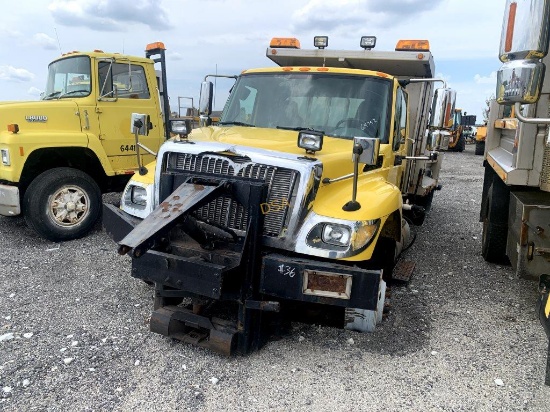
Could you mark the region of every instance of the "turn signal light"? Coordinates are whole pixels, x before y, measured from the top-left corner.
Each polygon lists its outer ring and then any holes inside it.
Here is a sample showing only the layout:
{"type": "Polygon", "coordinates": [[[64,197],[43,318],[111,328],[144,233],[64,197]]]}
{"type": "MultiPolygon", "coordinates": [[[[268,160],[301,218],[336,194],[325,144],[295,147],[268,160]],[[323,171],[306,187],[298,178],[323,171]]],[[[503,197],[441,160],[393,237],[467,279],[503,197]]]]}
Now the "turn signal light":
{"type": "Polygon", "coordinates": [[[8,124],[8,131],[14,133],[14,134],[19,132],[19,128],[18,124],[8,124]]]}

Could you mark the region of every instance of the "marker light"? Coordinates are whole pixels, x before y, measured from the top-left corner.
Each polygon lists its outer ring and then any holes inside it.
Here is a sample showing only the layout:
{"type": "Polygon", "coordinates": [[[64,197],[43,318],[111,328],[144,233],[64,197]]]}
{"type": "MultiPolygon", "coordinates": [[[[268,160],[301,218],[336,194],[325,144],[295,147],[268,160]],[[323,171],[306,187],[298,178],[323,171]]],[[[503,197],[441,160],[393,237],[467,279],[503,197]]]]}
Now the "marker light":
{"type": "Polygon", "coordinates": [[[429,40],[399,40],[396,46],[395,51],[429,51],[429,40]]]}
{"type": "Polygon", "coordinates": [[[19,128],[18,124],[8,124],[7,128],[8,130],[9,131],[15,134],[19,132],[19,128]]]}
{"type": "Polygon", "coordinates": [[[315,36],[314,39],[314,47],[316,47],[320,49],[324,49],[324,48],[328,47],[328,36],[315,36]]]}
{"type": "Polygon", "coordinates": [[[165,46],[163,42],[155,42],[146,45],[146,50],[144,51],[150,51],[155,50],[157,49],[166,50],[165,46]]]}
{"type": "Polygon", "coordinates": [[[361,39],[360,43],[360,47],[361,47],[366,50],[369,50],[375,47],[376,43],[376,37],[374,36],[362,36],[361,39]]]}
{"type": "Polygon", "coordinates": [[[308,152],[314,152],[322,150],[323,140],[323,132],[313,131],[308,130],[306,131],[300,131],[298,135],[298,139],[297,143],[298,147],[304,149],[308,152]]]}
{"type": "Polygon", "coordinates": [[[269,47],[274,48],[289,48],[300,49],[300,43],[298,39],[294,38],[278,38],[276,37],[271,40],[269,47]]]}

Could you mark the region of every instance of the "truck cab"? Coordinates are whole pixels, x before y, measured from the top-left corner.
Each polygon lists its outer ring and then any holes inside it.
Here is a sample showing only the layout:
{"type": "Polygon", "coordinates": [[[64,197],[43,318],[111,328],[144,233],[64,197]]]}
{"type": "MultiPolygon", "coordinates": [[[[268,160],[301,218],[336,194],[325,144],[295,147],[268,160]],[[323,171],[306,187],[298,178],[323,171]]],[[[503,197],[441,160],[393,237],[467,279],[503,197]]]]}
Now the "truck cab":
{"type": "MultiPolygon", "coordinates": [[[[151,322],[151,330],[189,342],[194,332],[200,335],[194,342],[226,354],[249,352],[263,345],[268,318],[296,313],[307,307],[333,311],[340,315],[340,326],[361,332],[372,331],[382,318],[387,282],[409,276],[414,264],[396,268],[397,257],[410,241],[410,224],[421,224],[438,184],[438,174],[442,159],[428,129],[432,102],[434,62],[427,41],[401,42],[393,52],[373,51],[375,38],[362,39],[365,49],[357,51],[327,49],[328,37],[316,38],[317,50],[302,50],[297,39],[274,38],[265,55],[278,66],[245,70],[238,76],[217,125],[212,125],[212,81],[203,81],[200,106],[202,127],[191,131],[182,128],[180,136],[165,143],[159,151],[156,163],[148,166],[148,174],[131,179],[123,194],[120,209],[106,203],[104,223],[107,232],[119,243],[119,253],[132,255],[133,276],[155,284],[155,308],[151,322]],[[237,305],[237,323],[221,325],[214,308],[230,300],[237,305]],[[191,297],[191,306],[178,305],[183,297],[191,297]]],[[[446,90],[438,89],[442,104],[434,113],[440,116],[451,103],[446,90]]]]}
{"type": "MultiPolygon", "coordinates": [[[[99,219],[101,212],[101,192],[120,191],[137,168],[135,136],[129,124],[132,112],[138,110],[148,116],[147,133],[141,137],[142,144],[156,151],[164,141],[166,134],[165,120],[169,112],[165,90],[164,44],[152,43],[147,48],[145,57],[128,56],[100,51],[67,53],[51,62],[48,68],[47,84],[40,101],[28,102],[13,102],[0,105],[0,113],[8,126],[0,134],[0,149],[2,156],[0,167],[0,215],[13,216],[23,214],[29,226],[42,236],[53,241],[69,240],[85,235],[99,219]],[[163,81],[159,84],[153,60],[149,57],[158,55],[163,81]],[[159,100],[159,89],[164,100],[159,100]]],[[[154,161],[153,155],[143,152],[141,162],[154,161]]]]}

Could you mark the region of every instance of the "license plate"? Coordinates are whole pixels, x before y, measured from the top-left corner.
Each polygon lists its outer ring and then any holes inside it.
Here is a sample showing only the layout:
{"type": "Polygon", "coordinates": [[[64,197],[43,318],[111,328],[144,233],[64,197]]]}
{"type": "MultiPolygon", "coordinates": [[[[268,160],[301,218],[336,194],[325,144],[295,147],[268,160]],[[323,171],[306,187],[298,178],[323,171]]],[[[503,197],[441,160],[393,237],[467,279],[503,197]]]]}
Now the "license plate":
{"type": "Polygon", "coordinates": [[[352,276],[345,274],[339,274],[327,272],[310,270],[304,270],[303,283],[303,293],[307,295],[311,295],[345,299],[350,299],[352,282],[352,276]]]}

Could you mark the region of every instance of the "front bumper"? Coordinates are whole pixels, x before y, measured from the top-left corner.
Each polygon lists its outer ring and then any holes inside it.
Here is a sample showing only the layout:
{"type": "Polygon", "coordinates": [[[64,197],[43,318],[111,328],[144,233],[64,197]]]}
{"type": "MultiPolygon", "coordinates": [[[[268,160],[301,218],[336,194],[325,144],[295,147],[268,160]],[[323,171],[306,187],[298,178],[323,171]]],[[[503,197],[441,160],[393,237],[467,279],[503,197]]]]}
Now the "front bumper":
{"type": "MultiPolygon", "coordinates": [[[[275,253],[263,253],[261,257],[261,269],[259,273],[259,292],[272,298],[376,311],[380,302],[381,270],[367,270],[356,267],[330,262],[312,260],[305,257],[290,257],[275,253]]],[[[132,276],[144,280],[157,283],[204,297],[221,300],[231,300],[232,291],[227,292],[227,286],[233,279],[242,257],[240,253],[227,251],[215,253],[194,248],[179,248],[178,255],[151,250],[139,258],[132,258],[132,276]]],[[[140,221],[112,205],[104,204],[103,220],[106,231],[116,241],[123,239],[140,221]]]]}
{"type": "Polygon", "coordinates": [[[0,215],[5,216],[18,216],[21,212],[19,188],[15,186],[2,185],[0,183],[0,215]]]}

